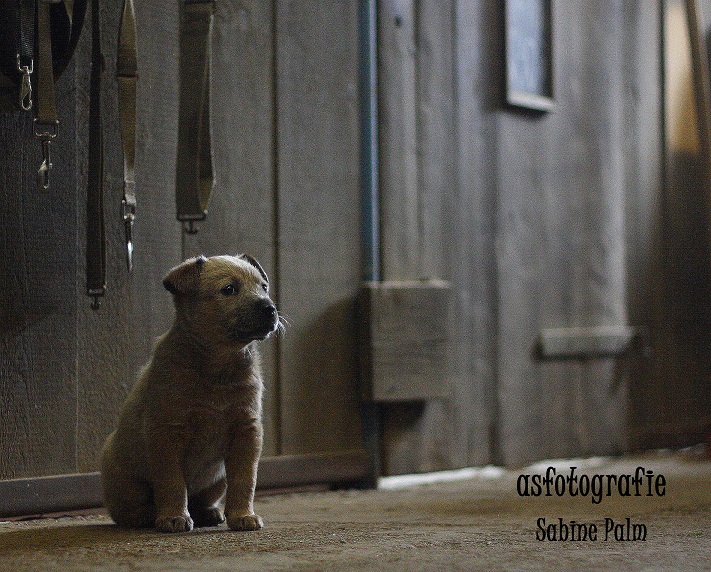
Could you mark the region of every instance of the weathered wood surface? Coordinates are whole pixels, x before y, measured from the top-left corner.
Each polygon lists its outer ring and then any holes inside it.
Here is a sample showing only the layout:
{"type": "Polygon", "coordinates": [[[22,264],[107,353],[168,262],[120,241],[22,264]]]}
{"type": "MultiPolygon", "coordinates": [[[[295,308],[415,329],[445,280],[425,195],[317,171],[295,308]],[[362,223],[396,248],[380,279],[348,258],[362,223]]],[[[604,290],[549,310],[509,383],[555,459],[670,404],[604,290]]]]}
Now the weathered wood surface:
{"type": "Polygon", "coordinates": [[[450,313],[452,293],[450,284],[442,280],[424,281],[369,282],[361,289],[358,302],[361,390],[364,401],[391,402],[423,400],[450,396],[452,338],[450,313]]]}
{"type": "Polygon", "coordinates": [[[73,136],[75,87],[72,78],[74,69],[71,65],[57,84],[57,102],[60,130],[52,150],[53,165],[50,190],[38,190],[35,174],[41,162],[40,144],[32,135],[32,115],[16,111],[0,114],[0,140],[3,152],[0,156],[0,197],[3,207],[0,213],[0,380],[0,478],[20,477],[73,470],[76,463],[75,407],[77,387],[76,368],[77,346],[77,305],[75,280],[78,266],[77,234],[74,222],[77,217],[76,141],[73,136]]]}
{"type": "Polygon", "coordinates": [[[381,18],[392,18],[385,6],[415,10],[415,52],[383,48],[381,70],[408,70],[412,59],[419,62],[414,83],[396,75],[383,83],[385,108],[413,97],[401,93],[416,84],[416,166],[401,150],[408,133],[401,125],[399,142],[384,136],[382,143],[401,164],[387,167],[389,174],[414,169],[434,177],[418,176],[417,200],[408,197],[414,192],[403,183],[383,188],[385,204],[414,205],[430,215],[423,227],[435,229],[430,236],[447,236],[444,248],[436,241],[410,240],[409,215],[384,208],[385,278],[406,279],[408,271],[451,280],[461,306],[457,324],[460,343],[453,382],[456,399],[386,407],[384,445],[386,470],[395,473],[495,462],[517,465],[541,457],[620,452],[626,445],[627,384],[625,364],[609,359],[586,363],[539,363],[534,358],[534,344],[540,328],[627,325],[625,198],[657,192],[659,171],[639,175],[642,168],[658,165],[659,94],[642,75],[627,76],[629,63],[642,57],[648,71],[659,65],[659,28],[653,16],[639,17],[642,7],[576,2],[556,5],[553,22],[557,113],[541,114],[520,113],[504,107],[502,50],[503,14],[500,8],[476,1],[459,1],[433,15],[427,2],[383,3],[381,18]],[[439,141],[454,141],[456,152],[455,198],[450,197],[437,209],[437,192],[426,181],[442,181],[442,154],[426,154],[425,148],[449,149],[439,141]],[[428,119],[439,110],[453,109],[458,113],[454,130],[428,119]],[[446,91],[447,82],[426,69],[446,70],[454,65],[454,93],[446,91]],[[639,142],[624,137],[632,127],[647,137],[639,142]],[[441,437],[446,425],[459,440],[441,437]],[[453,64],[446,59],[449,52],[456,54],[453,64]],[[451,259],[437,266],[443,254],[451,259]]]}
{"type": "Polygon", "coordinates": [[[383,278],[405,280],[426,278],[422,257],[423,221],[422,195],[420,191],[418,123],[418,74],[416,53],[418,49],[417,9],[415,0],[385,0],[378,7],[379,77],[380,182],[381,194],[383,267],[387,273],[383,278]]]}
{"type": "Polygon", "coordinates": [[[358,77],[357,6],[355,2],[331,3],[326,10],[320,3],[309,0],[304,2],[278,2],[276,17],[277,162],[279,271],[279,296],[281,308],[291,323],[282,342],[280,369],[281,386],[282,454],[341,450],[360,446],[361,441],[356,384],[357,358],[354,305],[360,278],[358,157],[358,77]]]}
{"type": "Polygon", "coordinates": [[[13,182],[22,176],[25,186],[32,185],[39,152],[16,114],[0,117],[3,145],[18,152],[3,157],[3,192],[7,204],[18,204],[17,212],[5,211],[3,221],[3,304],[2,405],[0,478],[95,470],[101,443],[114,426],[118,410],[157,336],[169,327],[173,314],[171,299],[160,284],[169,267],[196,253],[248,252],[260,259],[272,277],[275,297],[292,323],[284,340],[265,343],[267,455],[348,450],[361,446],[355,376],[356,351],[353,303],[359,283],[358,210],[357,105],[357,4],[346,2],[331,12],[292,3],[222,2],[217,5],[213,60],[213,127],[217,183],[208,218],[195,238],[183,236],[175,219],[174,187],[178,72],[178,6],[143,0],[136,3],[138,30],[137,220],[134,228],[135,268],[133,275],[126,274],[121,216],[122,172],[114,74],[119,5],[102,6],[102,37],[106,61],[103,86],[109,290],[101,310],[92,312],[84,292],[84,202],[90,33],[85,32],[60,97],[60,112],[67,118],[68,145],[55,149],[57,191],[49,201],[30,202],[36,192],[20,193],[13,182]]]}
{"type": "MultiPolygon", "coordinates": [[[[419,461],[417,465],[440,467],[446,462],[452,467],[500,462],[498,432],[499,405],[496,390],[498,343],[498,282],[496,262],[497,232],[495,213],[499,207],[497,193],[498,162],[493,159],[498,146],[497,117],[494,111],[500,107],[504,94],[502,82],[490,79],[503,77],[502,41],[503,14],[498,4],[475,1],[457,1],[452,8],[456,25],[449,41],[454,45],[453,93],[452,98],[455,103],[457,128],[453,130],[455,196],[446,201],[445,221],[452,221],[447,227],[447,247],[443,253],[449,260],[452,283],[461,307],[454,307],[461,343],[457,350],[455,393],[456,398],[444,405],[446,414],[441,417],[440,424],[453,420],[454,432],[458,437],[449,441],[451,453],[447,456],[440,452],[429,460],[419,461]]],[[[441,448],[434,439],[427,439],[437,446],[438,452],[441,448]]]]}
{"type": "MultiPolygon", "coordinates": [[[[383,279],[393,281],[449,278],[450,272],[460,271],[458,241],[451,238],[462,229],[457,223],[459,212],[456,201],[457,184],[454,147],[455,121],[453,31],[455,2],[433,2],[393,1],[381,3],[379,10],[380,53],[381,181],[382,203],[383,279]]],[[[451,400],[431,400],[426,403],[389,403],[383,407],[384,451],[386,470],[395,474],[461,464],[466,454],[461,440],[448,438],[461,430],[460,410],[452,405],[468,391],[461,382],[461,324],[459,309],[455,308],[448,329],[457,341],[454,346],[457,356],[450,371],[451,400]],[[440,432],[437,428],[452,422],[457,428],[451,433],[440,432]]]]}
{"type": "Polygon", "coordinates": [[[529,461],[537,455],[548,456],[569,453],[617,452],[623,448],[625,403],[623,389],[615,383],[614,361],[606,360],[587,367],[562,365],[554,372],[531,361],[530,349],[538,327],[607,326],[626,325],[623,210],[624,184],[621,137],[625,87],[622,76],[622,18],[609,6],[568,3],[554,11],[557,44],[568,48],[556,52],[556,68],[564,73],[555,91],[562,104],[558,112],[541,117],[503,114],[500,119],[501,130],[498,227],[499,327],[500,342],[499,361],[500,442],[504,461],[513,464],[529,461]]]}
{"type": "MultiPolygon", "coordinates": [[[[690,61],[688,24],[684,0],[665,2],[664,141],[664,180],[653,192],[641,193],[630,201],[630,218],[635,217],[643,234],[628,237],[630,248],[630,300],[631,316],[649,325],[651,357],[648,361],[637,360],[630,365],[630,445],[637,447],[667,447],[705,439],[711,424],[711,394],[708,384],[711,373],[711,362],[708,355],[711,339],[710,269],[707,190],[708,181],[704,182],[704,166],[699,154],[699,128],[694,110],[694,95],[690,61]]],[[[711,31],[711,1],[699,2],[701,19],[707,42],[711,31]]],[[[642,140],[649,140],[649,132],[641,131],[642,140]]]]}

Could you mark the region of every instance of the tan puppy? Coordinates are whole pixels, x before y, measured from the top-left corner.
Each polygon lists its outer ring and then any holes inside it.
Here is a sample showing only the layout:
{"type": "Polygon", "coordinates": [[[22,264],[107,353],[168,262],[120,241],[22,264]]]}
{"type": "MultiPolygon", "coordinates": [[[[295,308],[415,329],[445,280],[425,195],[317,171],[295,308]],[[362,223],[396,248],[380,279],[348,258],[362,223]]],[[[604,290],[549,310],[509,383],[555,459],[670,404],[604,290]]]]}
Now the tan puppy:
{"type": "Polygon", "coordinates": [[[268,296],[268,279],[260,265],[248,255],[190,259],[170,271],[163,283],[174,296],[176,315],[172,328],[157,340],[152,356],[124,405],[116,431],[107,438],[102,455],[101,471],[106,505],[113,520],[119,525],[133,527],[155,526],[159,531],[172,532],[190,531],[194,526],[213,526],[227,520],[228,527],[237,530],[258,530],[264,525],[252,508],[262,443],[261,401],[263,384],[255,341],[265,339],[276,330],[280,323],[276,308],[268,296]]]}

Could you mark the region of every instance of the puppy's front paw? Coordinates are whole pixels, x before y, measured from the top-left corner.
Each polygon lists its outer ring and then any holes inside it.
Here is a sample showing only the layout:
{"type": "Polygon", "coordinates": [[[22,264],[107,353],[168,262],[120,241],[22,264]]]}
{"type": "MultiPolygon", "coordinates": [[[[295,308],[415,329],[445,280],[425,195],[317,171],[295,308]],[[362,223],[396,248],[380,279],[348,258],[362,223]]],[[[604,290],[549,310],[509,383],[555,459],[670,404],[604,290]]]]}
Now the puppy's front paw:
{"type": "Polygon", "coordinates": [[[180,516],[174,516],[160,517],[156,519],[155,526],[156,529],[161,532],[187,532],[193,530],[193,520],[188,516],[182,515],[180,516]]]}
{"type": "Polygon", "coordinates": [[[246,515],[227,514],[227,524],[230,529],[240,531],[255,531],[263,528],[263,522],[261,517],[255,514],[246,515]]]}

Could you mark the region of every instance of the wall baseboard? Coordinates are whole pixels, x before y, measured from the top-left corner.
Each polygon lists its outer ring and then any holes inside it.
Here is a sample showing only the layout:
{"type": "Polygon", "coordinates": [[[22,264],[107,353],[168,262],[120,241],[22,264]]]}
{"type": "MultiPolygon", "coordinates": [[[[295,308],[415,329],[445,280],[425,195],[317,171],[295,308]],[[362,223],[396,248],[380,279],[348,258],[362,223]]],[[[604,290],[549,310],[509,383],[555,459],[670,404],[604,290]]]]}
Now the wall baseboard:
{"type": "MultiPolygon", "coordinates": [[[[0,481],[0,518],[52,513],[101,507],[103,503],[100,472],[16,479],[0,481]]],[[[260,461],[258,489],[265,490],[322,484],[339,485],[361,483],[370,477],[370,463],[366,452],[361,449],[334,453],[265,457],[260,461]]]]}

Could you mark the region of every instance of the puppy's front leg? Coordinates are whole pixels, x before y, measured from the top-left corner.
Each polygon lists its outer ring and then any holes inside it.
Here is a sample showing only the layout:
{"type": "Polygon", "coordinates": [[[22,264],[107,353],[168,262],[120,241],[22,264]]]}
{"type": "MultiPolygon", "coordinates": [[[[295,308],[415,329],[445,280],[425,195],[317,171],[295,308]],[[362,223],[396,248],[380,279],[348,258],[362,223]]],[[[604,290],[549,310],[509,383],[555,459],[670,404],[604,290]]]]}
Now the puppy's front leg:
{"type": "Polygon", "coordinates": [[[246,530],[253,531],[263,528],[263,522],[260,516],[254,514],[253,501],[257,478],[258,463],[262,448],[263,432],[261,422],[255,421],[249,425],[237,427],[233,434],[232,444],[226,463],[227,490],[226,497],[226,518],[229,528],[236,530],[246,530]]]}
{"type": "Polygon", "coordinates": [[[192,530],[193,522],[188,511],[188,498],[186,485],[182,471],[181,464],[184,451],[184,441],[180,437],[169,432],[165,432],[159,436],[154,434],[149,442],[148,451],[148,462],[153,487],[156,516],[155,526],[157,530],[164,532],[184,532],[192,530]]]}

